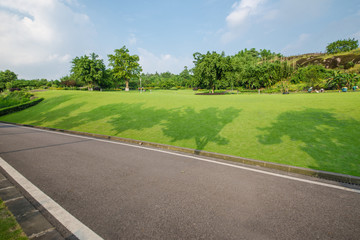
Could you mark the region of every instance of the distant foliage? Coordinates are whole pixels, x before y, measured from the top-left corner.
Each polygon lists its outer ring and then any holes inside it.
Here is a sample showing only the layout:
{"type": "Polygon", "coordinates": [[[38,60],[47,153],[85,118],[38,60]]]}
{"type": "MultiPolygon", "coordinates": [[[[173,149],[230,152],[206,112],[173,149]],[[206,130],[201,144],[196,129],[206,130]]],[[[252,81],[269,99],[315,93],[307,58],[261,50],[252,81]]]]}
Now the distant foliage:
{"type": "Polygon", "coordinates": [[[331,75],[332,71],[333,70],[327,70],[324,66],[320,65],[310,65],[305,67],[299,68],[297,72],[291,77],[291,83],[295,84],[302,83],[306,83],[306,87],[318,87],[318,85],[322,82],[320,81],[327,78],[331,75]]]}
{"type": "Polygon", "coordinates": [[[215,89],[232,89],[240,87],[250,89],[268,88],[280,81],[287,81],[288,79],[294,71],[294,66],[288,63],[281,54],[272,53],[270,50],[260,50],[260,52],[253,48],[249,50],[245,49],[232,56],[227,56],[223,53],[219,54],[215,52],[205,54],[197,53],[194,54],[194,62],[195,66],[193,70],[194,76],[194,83],[193,87],[205,88],[214,92],[215,89]]]}
{"type": "Polygon", "coordinates": [[[326,48],[328,54],[333,54],[343,52],[347,52],[358,48],[359,47],[359,43],[358,40],[352,39],[349,38],[349,39],[340,40],[330,43],[326,48]]]}
{"type": "MultiPolygon", "coordinates": [[[[185,66],[181,73],[177,74],[169,72],[157,73],[142,73],[139,56],[130,54],[125,45],[121,49],[115,49],[113,54],[108,55],[109,68],[105,67],[104,60],[94,53],[73,58],[70,74],[57,80],[36,79],[32,80],[17,79],[17,75],[9,70],[0,71],[0,92],[23,90],[31,90],[36,88],[66,90],[130,90],[141,89],[145,90],[170,89],[174,90],[187,88],[200,89],[206,92],[220,90],[237,90],[243,92],[264,92],[271,93],[276,92],[301,91],[307,87],[334,89],[343,86],[352,86],[358,82],[359,77],[345,72],[358,73],[360,60],[359,50],[346,54],[340,54],[336,56],[328,56],[324,58],[318,54],[310,54],[310,56],[303,56],[299,59],[295,56],[289,57],[264,49],[257,50],[254,48],[242,50],[233,55],[227,55],[223,52],[194,53],[194,66],[191,70],[185,66]],[[330,69],[342,70],[341,75],[330,69]]],[[[349,51],[359,47],[358,40],[357,39],[340,40],[327,45],[327,53],[335,53],[349,51]]]]}
{"type": "MultiPolygon", "coordinates": [[[[46,86],[48,83],[49,82],[45,79],[40,79],[30,80],[18,79],[20,80],[15,80],[11,82],[11,88],[23,89],[27,87],[32,88],[38,88],[42,86],[46,86]]],[[[10,89],[9,87],[8,89],[10,89]]]]}

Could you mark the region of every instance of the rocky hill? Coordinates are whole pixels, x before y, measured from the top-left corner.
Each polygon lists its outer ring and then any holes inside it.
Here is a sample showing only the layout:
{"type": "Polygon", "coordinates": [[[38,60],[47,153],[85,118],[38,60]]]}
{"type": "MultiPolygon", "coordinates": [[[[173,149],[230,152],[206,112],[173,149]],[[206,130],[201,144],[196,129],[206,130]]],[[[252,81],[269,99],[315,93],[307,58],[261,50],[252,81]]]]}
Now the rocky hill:
{"type": "Polygon", "coordinates": [[[295,62],[296,65],[303,67],[309,65],[323,65],[325,68],[330,69],[347,70],[351,72],[355,72],[359,73],[360,67],[360,48],[352,51],[344,53],[334,54],[324,54],[318,53],[306,54],[298,56],[293,56],[286,58],[291,62],[295,62]]]}

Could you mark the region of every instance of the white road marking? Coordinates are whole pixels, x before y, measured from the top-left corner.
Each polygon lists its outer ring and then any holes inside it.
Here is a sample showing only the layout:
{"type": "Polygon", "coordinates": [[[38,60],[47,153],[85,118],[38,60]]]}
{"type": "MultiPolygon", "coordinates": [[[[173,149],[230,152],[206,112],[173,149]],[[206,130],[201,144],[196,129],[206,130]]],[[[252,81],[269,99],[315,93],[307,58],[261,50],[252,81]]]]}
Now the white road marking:
{"type": "Polygon", "coordinates": [[[17,171],[4,160],[0,156],[0,166],[21,186],[40,204],[54,217],[73,234],[80,239],[93,239],[91,240],[103,239],[82,223],[63,208],[57,203],[39,189],[17,171]]]}
{"type": "MultiPolygon", "coordinates": [[[[221,162],[184,154],[167,151],[158,149],[150,148],[142,146],[107,140],[99,139],[98,138],[82,136],[78,135],[59,132],[46,130],[42,129],[30,128],[35,130],[40,131],[73,137],[74,137],[109,143],[138,148],[147,150],[152,151],[164,153],[166,154],[189,158],[200,161],[211,163],[225,166],[250,171],[259,173],[273,176],[291,180],[317,185],[332,188],[360,194],[360,190],[325,183],[309,180],[299,178],[286,175],[279,174],[252,168],[236,165],[234,164],[221,162]]],[[[30,127],[21,126],[17,126],[17,127],[29,129],[30,127]]],[[[8,125],[15,126],[10,124],[5,124],[8,125]]]]}
{"type": "Polygon", "coordinates": [[[1,188],[0,191],[9,189],[16,188],[13,186],[8,186],[10,187],[1,188]]]}
{"type": "Polygon", "coordinates": [[[19,197],[18,197],[6,200],[5,202],[4,200],[4,203],[8,203],[11,202],[24,198],[23,196],[19,197]]]}

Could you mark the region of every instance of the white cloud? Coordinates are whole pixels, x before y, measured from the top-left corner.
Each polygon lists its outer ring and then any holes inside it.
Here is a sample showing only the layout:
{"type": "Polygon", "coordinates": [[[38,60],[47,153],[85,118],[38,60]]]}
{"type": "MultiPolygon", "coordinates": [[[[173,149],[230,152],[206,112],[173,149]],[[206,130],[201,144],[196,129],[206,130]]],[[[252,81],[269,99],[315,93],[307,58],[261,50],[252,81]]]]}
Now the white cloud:
{"type": "Polygon", "coordinates": [[[143,68],[143,72],[146,73],[152,73],[159,72],[157,73],[165,72],[169,71],[176,74],[181,72],[184,68],[184,66],[187,66],[192,67],[193,63],[192,64],[192,59],[188,58],[178,58],[173,56],[169,54],[162,54],[158,56],[151,52],[147,50],[142,48],[138,48],[139,55],[140,59],[140,64],[143,68]]]}
{"type": "Polygon", "coordinates": [[[231,28],[235,28],[241,26],[250,15],[253,15],[257,13],[257,9],[259,5],[260,4],[264,3],[264,0],[241,0],[241,1],[234,3],[232,7],[233,11],[226,17],[226,21],[229,27],[231,28]]]}
{"type": "Polygon", "coordinates": [[[60,0],[0,0],[0,69],[10,69],[19,74],[19,77],[30,78],[57,78],[69,72],[69,62],[73,54],[83,54],[83,51],[88,44],[88,40],[94,33],[92,25],[88,16],[75,11],[72,7],[78,5],[77,1],[71,0],[64,2],[60,0]],[[30,75],[28,70],[32,67],[37,68],[30,75]]]}
{"type": "Polygon", "coordinates": [[[258,9],[267,1],[265,0],[242,0],[237,2],[232,5],[232,11],[226,18],[227,27],[227,31],[222,35],[222,42],[226,43],[230,42],[237,38],[246,28],[246,24],[249,20],[251,16],[255,16],[260,14],[262,12],[258,9]]]}

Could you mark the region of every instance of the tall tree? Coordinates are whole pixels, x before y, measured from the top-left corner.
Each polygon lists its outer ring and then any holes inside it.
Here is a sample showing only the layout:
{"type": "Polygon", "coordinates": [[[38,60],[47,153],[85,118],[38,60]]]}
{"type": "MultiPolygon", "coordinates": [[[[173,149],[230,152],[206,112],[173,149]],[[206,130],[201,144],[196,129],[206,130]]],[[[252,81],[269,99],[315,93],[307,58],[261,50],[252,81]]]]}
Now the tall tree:
{"type": "Polygon", "coordinates": [[[120,49],[116,49],[114,50],[115,54],[114,55],[110,54],[108,55],[109,61],[109,66],[111,66],[113,75],[118,81],[120,80],[124,80],[126,84],[125,91],[129,91],[129,80],[132,78],[138,78],[142,70],[142,69],[139,63],[139,56],[135,55],[131,55],[129,54],[129,50],[124,46],[120,49]]]}
{"type": "Polygon", "coordinates": [[[196,53],[193,55],[195,60],[194,62],[195,66],[193,72],[194,70],[194,76],[197,82],[198,87],[199,85],[211,90],[213,94],[215,89],[216,88],[222,86],[226,80],[226,71],[228,70],[229,66],[228,60],[225,55],[223,51],[221,55],[215,52],[207,52],[207,54],[196,53]]]}
{"type": "Polygon", "coordinates": [[[93,53],[88,56],[86,55],[79,57],[74,58],[72,61],[72,67],[71,71],[76,80],[87,83],[88,84],[92,87],[93,85],[102,86],[102,82],[104,78],[106,69],[102,59],[98,59],[98,55],[94,53],[93,53]]]}

